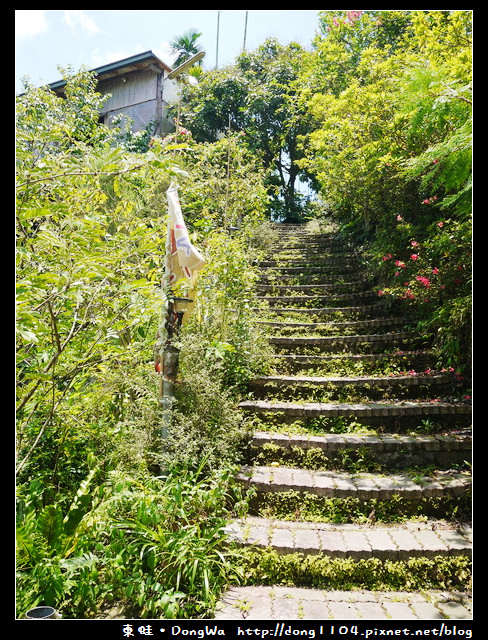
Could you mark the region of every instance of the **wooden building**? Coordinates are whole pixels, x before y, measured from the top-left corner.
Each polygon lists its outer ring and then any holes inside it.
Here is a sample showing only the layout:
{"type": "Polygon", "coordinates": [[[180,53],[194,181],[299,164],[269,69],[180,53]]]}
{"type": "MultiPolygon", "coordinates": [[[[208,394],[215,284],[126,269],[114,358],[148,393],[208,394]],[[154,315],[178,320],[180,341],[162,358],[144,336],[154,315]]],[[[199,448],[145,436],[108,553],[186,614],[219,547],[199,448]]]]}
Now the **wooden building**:
{"type": "MultiPolygon", "coordinates": [[[[173,70],[161,60],[151,50],[137,55],[93,69],[98,81],[97,91],[103,94],[110,94],[109,98],[105,103],[100,114],[100,120],[109,126],[113,118],[121,114],[128,116],[132,122],[132,128],[133,132],[145,129],[150,122],[154,123],[154,133],[160,135],[174,131],[174,122],[167,117],[167,106],[176,101],[178,88],[175,80],[168,79],[168,74],[173,70]]],[[[48,85],[51,89],[62,96],[66,82],[62,80],[48,85]]]]}

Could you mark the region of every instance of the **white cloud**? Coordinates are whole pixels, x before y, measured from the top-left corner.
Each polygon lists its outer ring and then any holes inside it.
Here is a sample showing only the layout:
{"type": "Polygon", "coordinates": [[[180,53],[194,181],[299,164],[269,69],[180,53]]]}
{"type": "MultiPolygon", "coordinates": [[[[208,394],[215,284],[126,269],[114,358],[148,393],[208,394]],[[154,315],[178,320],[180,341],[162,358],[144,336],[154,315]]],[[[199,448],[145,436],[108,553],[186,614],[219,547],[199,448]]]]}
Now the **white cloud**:
{"type": "Polygon", "coordinates": [[[131,46],[131,50],[106,51],[102,51],[98,48],[92,51],[90,56],[92,67],[94,68],[122,60],[142,52],[143,50],[140,46],[136,45],[137,46],[131,46]]]}
{"type": "Polygon", "coordinates": [[[33,37],[47,30],[48,26],[44,10],[15,10],[15,29],[16,37],[23,38],[33,37]]]}
{"type": "Polygon", "coordinates": [[[154,53],[164,62],[168,65],[172,66],[177,56],[177,55],[172,52],[170,45],[166,42],[161,42],[159,46],[154,49],[154,53]]]}
{"type": "Polygon", "coordinates": [[[64,17],[65,21],[70,28],[75,31],[80,27],[83,31],[89,35],[93,35],[100,32],[100,30],[94,21],[82,11],[78,10],[64,10],[64,17]]]}

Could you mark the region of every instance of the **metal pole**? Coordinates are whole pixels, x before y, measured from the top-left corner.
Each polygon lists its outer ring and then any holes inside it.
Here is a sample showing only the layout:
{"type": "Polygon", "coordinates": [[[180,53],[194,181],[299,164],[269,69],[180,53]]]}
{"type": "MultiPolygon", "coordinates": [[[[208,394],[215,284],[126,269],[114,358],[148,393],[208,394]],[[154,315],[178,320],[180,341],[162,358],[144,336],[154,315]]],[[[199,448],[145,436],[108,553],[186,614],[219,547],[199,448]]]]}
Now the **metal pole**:
{"type": "Polygon", "coordinates": [[[171,420],[171,413],[174,400],[175,383],[178,371],[179,359],[179,349],[173,345],[173,338],[178,336],[182,321],[184,310],[177,307],[183,303],[188,303],[193,301],[188,298],[182,298],[174,297],[168,301],[165,330],[166,334],[166,339],[162,348],[160,357],[161,365],[161,373],[160,402],[162,410],[162,416],[161,437],[163,441],[167,438],[171,420]]]}
{"type": "Polygon", "coordinates": [[[244,36],[243,47],[243,51],[245,51],[246,47],[246,43],[247,27],[248,15],[248,11],[246,11],[245,18],[245,23],[244,36]]]}
{"type": "Polygon", "coordinates": [[[225,212],[224,227],[226,230],[228,222],[228,213],[229,197],[230,175],[230,166],[231,144],[231,140],[230,136],[231,130],[230,131],[231,116],[229,112],[228,127],[228,147],[227,170],[227,178],[226,199],[225,212]]]}
{"type": "Polygon", "coordinates": [[[163,441],[167,438],[171,419],[171,411],[174,400],[174,385],[176,374],[178,355],[174,353],[175,348],[171,345],[172,339],[172,327],[173,303],[169,300],[166,321],[166,339],[161,354],[161,385],[160,402],[162,410],[162,416],[161,437],[163,441]]]}
{"type": "Polygon", "coordinates": [[[215,68],[218,69],[218,61],[219,41],[219,33],[220,15],[221,11],[218,11],[217,29],[216,48],[216,63],[215,68]]]}

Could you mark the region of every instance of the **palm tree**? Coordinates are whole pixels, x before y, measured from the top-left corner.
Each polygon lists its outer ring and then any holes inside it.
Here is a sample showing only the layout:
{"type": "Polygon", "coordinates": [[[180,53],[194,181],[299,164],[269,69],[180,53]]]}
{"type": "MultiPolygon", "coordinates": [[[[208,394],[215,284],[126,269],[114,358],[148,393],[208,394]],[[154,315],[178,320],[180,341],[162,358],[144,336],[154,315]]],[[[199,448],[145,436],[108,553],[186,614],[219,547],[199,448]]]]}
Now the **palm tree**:
{"type": "MultiPolygon", "coordinates": [[[[173,39],[170,43],[172,53],[176,55],[176,58],[174,62],[174,68],[178,67],[191,57],[201,51],[202,47],[196,42],[201,35],[196,29],[192,28],[178,37],[173,39]]],[[[201,63],[201,60],[197,62],[200,67],[201,63]]]]}

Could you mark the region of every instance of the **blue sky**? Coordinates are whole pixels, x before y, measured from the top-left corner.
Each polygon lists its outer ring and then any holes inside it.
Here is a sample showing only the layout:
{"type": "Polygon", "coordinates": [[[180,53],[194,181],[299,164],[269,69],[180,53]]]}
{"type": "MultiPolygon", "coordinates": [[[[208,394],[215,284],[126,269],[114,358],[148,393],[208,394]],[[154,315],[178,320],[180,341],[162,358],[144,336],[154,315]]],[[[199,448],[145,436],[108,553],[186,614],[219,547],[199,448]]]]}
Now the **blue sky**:
{"type": "MultiPolygon", "coordinates": [[[[57,67],[71,67],[76,71],[84,65],[91,69],[121,59],[150,50],[172,67],[173,61],[170,54],[169,42],[193,27],[203,33],[199,41],[206,53],[203,63],[206,70],[215,68],[217,61],[217,22],[220,14],[219,28],[218,67],[232,64],[243,48],[246,10],[139,10],[15,10],[15,69],[16,93],[22,90],[21,78],[28,75],[34,84],[41,85],[56,81],[61,77],[57,67]]],[[[249,10],[247,20],[246,49],[252,51],[269,37],[276,37],[283,45],[295,40],[308,49],[318,27],[318,10],[249,10]]]]}

